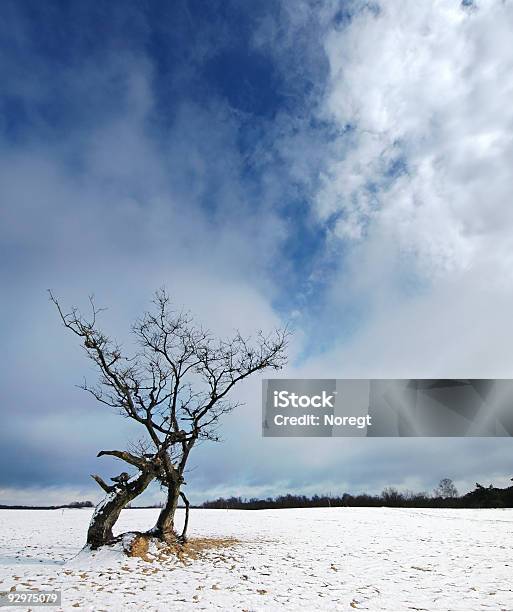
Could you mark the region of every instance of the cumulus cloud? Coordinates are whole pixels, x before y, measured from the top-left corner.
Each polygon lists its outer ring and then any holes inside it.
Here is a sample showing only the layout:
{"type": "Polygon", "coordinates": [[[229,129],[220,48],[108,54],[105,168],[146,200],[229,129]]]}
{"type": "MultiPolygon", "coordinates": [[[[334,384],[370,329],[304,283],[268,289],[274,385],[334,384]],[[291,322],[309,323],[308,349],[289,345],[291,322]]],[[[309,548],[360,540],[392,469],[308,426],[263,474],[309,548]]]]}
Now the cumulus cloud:
{"type": "Polygon", "coordinates": [[[512,247],[510,194],[512,185],[511,165],[513,154],[511,96],[513,89],[513,53],[509,44],[513,9],[510,3],[495,1],[478,2],[471,10],[456,2],[431,2],[414,5],[399,0],[380,4],[378,9],[361,8],[348,24],[329,32],[324,42],[330,68],[329,86],[324,101],[324,113],[339,127],[341,135],[332,146],[332,158],[326,166],[322,186],[317,195],[317,210],[321,218],[335,217],[334,234],[342,239],[359,240],[368,235],[369,225],[378,227],[404,251],[416,257],[427,275],[467,269],[486,261],[495,273],[510,276],[512,247]]]}
{"type": "Polygon", "coordinates": [[[513,302],[511,271],[513,218],[510,203],[513,153],[511,104],[513,51],[506,41],[511,37],[512,5],[497,1],[471,3],[429,2],[417,7],[400,0],[378,4],[354,2],[343,19],[333,8],[322,38],[329,65],[329,78],[316,108],[330,128],[320,166],[320,182],[312,188],[312,210],[329,235],[327,245],[340,258],[324,295],[324,311],[318,318],[339,341],[321,360],[329,371],[336,362],[346,374],[362,376],[508,376],[513,337],[508,313],[513,302]]]}

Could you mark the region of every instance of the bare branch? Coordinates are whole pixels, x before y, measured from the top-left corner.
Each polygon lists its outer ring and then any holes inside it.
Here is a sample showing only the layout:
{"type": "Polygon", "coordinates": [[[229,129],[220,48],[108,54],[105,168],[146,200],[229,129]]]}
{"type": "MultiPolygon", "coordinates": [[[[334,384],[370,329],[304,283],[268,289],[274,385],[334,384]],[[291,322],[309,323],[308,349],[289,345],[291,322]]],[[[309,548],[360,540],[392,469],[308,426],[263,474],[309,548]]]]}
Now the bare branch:
{"type": "Polygon", "coordinates": [[[126,462],[137,467],[142,470],[148,469],[148,465],[150,464],[149,459],[141,458],[134,455],[126,451],[121,451],[113,450],[111,451],[100,451],[97,455],[97,457],[106,456],[113,456],[117,458],[121,459],[126,462]]]}
{"type": "Polygon", "coordinates": [[[91,476],[99,485],[106,493],[110,492],[114,490],[114,486],[111,486],[106,483],[105,482],[100,476],[96,475],[91,475],[91,476]]]}

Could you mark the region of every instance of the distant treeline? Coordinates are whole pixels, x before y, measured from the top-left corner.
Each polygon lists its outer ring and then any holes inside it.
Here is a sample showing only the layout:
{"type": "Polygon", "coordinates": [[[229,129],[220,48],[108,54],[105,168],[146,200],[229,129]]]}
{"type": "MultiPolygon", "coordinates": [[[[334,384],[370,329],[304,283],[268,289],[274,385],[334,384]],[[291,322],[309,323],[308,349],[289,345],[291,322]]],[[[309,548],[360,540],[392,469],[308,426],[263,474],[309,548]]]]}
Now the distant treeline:
{"type": "Polygon", "coordinates": [[[36,510],[51,510],[69,508],[69,509],[92,508],[95,506],[91,501],[77,501],[65,505],[43,506],[12,505],[6,505],[0,504],[0,509],[13,509],[36,510]]]}
{"type": "MultiPolygon", "coordinates": [[[[474,490],[466,494],[460,496],[451,480],[445,477],[431,495],[427,493],[401,492],[393,487],[387,487],[378,495],[361,494],[353,495],[345,492],[342,496],[326,495],[316,495],[310,496],[289,494],[263,499],[235,497],[221,498],[198,505],[191,505],[191,508],[212,509],[241,509],[248,510],[325,507],[415,507],[434,508],[513,508],[513,486],[502,489],[490,485],[486,487],[476,482],[474,490]]],[[[10,509],[43,510],[93,508],[94,504],[90,501],[76,501],[66,505],[50,506],[0,505],[0,509],[10,509]]],[[[153,505],[143,506],[133,506],[129,504],[127,508],[137,509],[150,508],[163,508],[161,502],[153,505]]]]}
{"type": "Polygon", "coordinates": [[[260,499],[253,498],[249,499],[238,497],[222,498],[212,501],[205,502],[198,507],[208,509],[245,509],[249,510],[320,507],[390,507],[461,508],[508,508],[513,507],[513,486],[503,489],[491,486],[485,487],[477,483],[474,490],[462,496],[455,495],[445,496],[434,494],[406,492],[400,492],[393,487],[386,488],[380,495],[371,495],[365,494],[353,495],[346,493],[340,496],[322,495],[309,496],[288,494],[272,498],[260,499]]]}

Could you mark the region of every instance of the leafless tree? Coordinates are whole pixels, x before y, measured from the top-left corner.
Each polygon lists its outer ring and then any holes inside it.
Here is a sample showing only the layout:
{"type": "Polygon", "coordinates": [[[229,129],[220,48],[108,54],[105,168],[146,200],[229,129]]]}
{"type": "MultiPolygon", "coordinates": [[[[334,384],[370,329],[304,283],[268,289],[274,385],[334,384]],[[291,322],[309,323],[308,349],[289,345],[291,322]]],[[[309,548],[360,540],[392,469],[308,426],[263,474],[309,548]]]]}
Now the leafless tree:
{"type": "Polygon", "coordinates": [[[227,340],[216,339],[194,321],[190,314],[171,310],[169,297],[163,289],[154,295],[152,306],[131,328],[137,347],[132,356],[125,355],[120,345],[109,338],[98,326],[98,315],[102,312],[90,297],[91,315],[85,318],[75,307],[66,313],[50,291],[50,296],[66,328],[79,337],[89,358],[94,362],[99,374],[98,384],[91,386],[86,382],[81,387],[101,403],[117,410],[140,425],[144,436],[130,451],[102,451],[98,454],[114,456],[137,468],[139,474],[134,478],[119,477],[109,486],[98,476],[92,476],[107,494],[94,513],[88,534],[88,544],[96,548],[112,539],[112,528],[122,508],[143,491],[156,478],[166,490],[166,502],[150,534],[167,542],[177,539],[174,520],[179,498],[183,500],[187,509],[185,525],[181,538],[185,541],[189,503],[181,490],[188,461],[193,447],[201,440],[219,440],[217,429],[221,417],[239,405],[230,399],[230,393],[236,385],[254,373],[282,368],[286,361],[288,329],[279,329],[268,335],[258,332],[254,340],[244,338],[239,332],[227,340]]]}
{"type": "Polygon", "coordinates": [[[450,499],[458,497],[458,492],[456,487],[453,482],[450,478],[444,478],[440,480],[439,484],[433,491],[433,496],[445,499],[450,499]]]}

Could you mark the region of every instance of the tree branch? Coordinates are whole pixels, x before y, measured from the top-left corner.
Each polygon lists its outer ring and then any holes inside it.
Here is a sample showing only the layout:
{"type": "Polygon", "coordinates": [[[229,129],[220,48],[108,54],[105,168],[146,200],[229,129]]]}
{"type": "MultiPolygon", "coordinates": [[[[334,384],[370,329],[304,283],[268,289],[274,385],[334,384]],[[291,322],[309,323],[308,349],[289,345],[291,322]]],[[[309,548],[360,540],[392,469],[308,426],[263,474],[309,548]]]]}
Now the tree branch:
{"type": "Polygon", "coordinates": [[[128,463],[137,467],[142,470],[147,470],[151,466],[151,462],[147,461],[143,458],[138,457],[126,451],[120,451],[114,450],[110,451],[106,450],[104,451],[100,451],[97,455],[97,457],[106,456],[113,456],[117,458],[121,459],[128,463]]]}
{"type": "Polygon", "coordinates": [[[114,490],[114,486],[109,486],[100,476],[96,475],[91,475],[91,476],[99,485],[104,491],[108,493],[114,490]]]}

